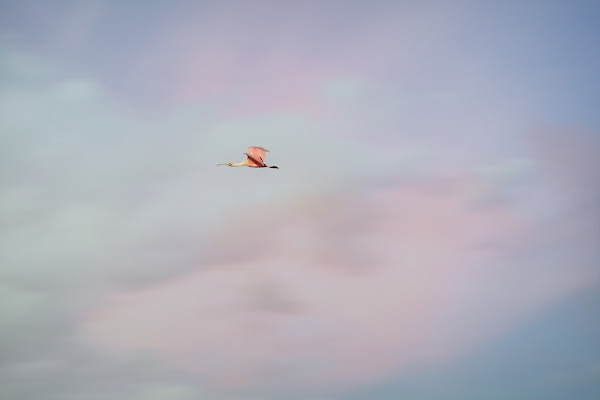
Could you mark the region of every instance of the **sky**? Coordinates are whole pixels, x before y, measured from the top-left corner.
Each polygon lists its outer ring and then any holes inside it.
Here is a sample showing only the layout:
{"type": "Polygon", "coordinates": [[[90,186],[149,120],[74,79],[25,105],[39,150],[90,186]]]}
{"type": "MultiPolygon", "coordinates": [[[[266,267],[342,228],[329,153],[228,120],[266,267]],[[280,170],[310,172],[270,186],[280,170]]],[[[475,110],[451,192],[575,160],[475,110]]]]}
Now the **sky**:
{"type": "Polygon", "coordinates": [[[597,399],[600,393],[600,190],[596,183],[600,167],[600,90],[599,5],[591,1],[245,1],[157,1],[153,2],[2,0],[0,4],[0,398],[8,400],[53,399],[293,400],[444,399],[597,399]],[[280,169],[231,168],[215,164],[242,161],[249,145],[270,149],[266,161],[280,169]]]}

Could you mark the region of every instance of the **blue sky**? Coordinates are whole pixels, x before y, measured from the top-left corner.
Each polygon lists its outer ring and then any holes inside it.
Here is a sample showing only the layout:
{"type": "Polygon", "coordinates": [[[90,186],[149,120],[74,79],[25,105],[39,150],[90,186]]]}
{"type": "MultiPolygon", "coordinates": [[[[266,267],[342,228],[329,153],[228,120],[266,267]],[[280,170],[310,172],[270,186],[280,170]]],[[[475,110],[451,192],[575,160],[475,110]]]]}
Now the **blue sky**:
{"type": "Polygon", "coordinates": [[[499,399],[509,397],[519,399],[560,399],[565,398],[594,399],[598,392],[597,368],[598,348],[597,338],[600,328],[594,304],[598,303],[598,290],[592,290],[568,299],[562,304],[551,308],[499,339],[475,356],[467,359],[451,370],[441,368],[420,379],[392,380],[386,383],[364,389],[344,398],[353,399],[374,398],[391,399],[403,396],[417,399],[458,398],[484,398],[499,399]]]}
{"type": "Polygon", "coordinates": [[[49,397],[88,399],[300,399],[593,399],[600,395],[599,220],[597,179],[600,147],[598,22],[600,7],[595,2],[355,1],[151,2],[142,6],[114,1],[25,1],[0,3],[0,338],[7,350],[0,367],[0,397],[10,399],[49,397]],[[247,146],[263,146],[279,170],[215,167],[217,163],[242,161],[247,146]]]}

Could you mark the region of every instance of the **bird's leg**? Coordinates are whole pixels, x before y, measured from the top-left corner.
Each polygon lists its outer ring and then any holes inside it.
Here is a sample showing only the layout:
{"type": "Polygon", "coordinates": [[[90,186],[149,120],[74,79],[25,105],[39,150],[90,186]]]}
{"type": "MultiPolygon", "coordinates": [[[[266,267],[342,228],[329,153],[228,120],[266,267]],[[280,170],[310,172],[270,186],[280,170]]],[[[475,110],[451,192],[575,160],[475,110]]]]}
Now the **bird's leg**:
{"type": "Polygon", "coordinates": [[[280,169],[276,166],[269,166],[269,168],[280,169]]]}

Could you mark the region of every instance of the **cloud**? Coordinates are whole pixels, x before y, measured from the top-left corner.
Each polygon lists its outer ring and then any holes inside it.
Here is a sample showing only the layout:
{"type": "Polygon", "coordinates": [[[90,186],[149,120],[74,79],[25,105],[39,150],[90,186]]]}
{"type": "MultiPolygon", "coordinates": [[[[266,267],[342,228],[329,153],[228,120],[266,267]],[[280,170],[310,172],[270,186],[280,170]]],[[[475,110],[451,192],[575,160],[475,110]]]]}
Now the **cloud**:
{"type": "Polygon", "coordinates": [[[343,103],[359,99],[365,90],[365,84],[359,80],[355,79],[341,79],[333,79],[323,82],[321,90],[323,95],[337,102],[343,103]]]}
{"type": "Polygon", "coordinates": [[[72,5],[65,10],[65,14],[51,39],[56,48],[65,51],[74,51],[78,50],[88,42],[91,35],[95,32],[100,21],[106,11],[106,3],[101,0],[88,0],[72,5]]]}
{"type": "Polygon", "coordinates": [[[2,305],[0,309],[0,320],[3,330],[8,328],[11,329],[17,327],[30,318],[32,313],[42,305],[45,299],[43,295],[34,291],[28,290],[18,289],[5,284],[2,287],[2,296],[0,299],[2,305]]]}
{"type": "Polygon", "coordinates": [[[456,367],[456,362],[564,296],[598,282],[597,216],[595,181],[597,142],[575,130],[548,132],[532,142],[532,155],[517,148],[529,117],[514,93],[530,98],[521,75],[507,71],[503,50],[494,58],[480,58],[483,49],[455,32],[465,21],[456,10],[413,7],[349,5],[344,8],[281,3],[272,7],[184,4],[152,6],[140,21],[137,8],[92,2],[76,7],[45,8],[36,3],[25,15],[8,10],[17,39],[0,47],[0,339],[4,346],[0,368],[1,398],[150,398],[161,396],[235,399],[253,393],[278,398],[308,395],[302,388],[311,387],[314,394],[341,391],[393,376],[424,373],[430,366],[456,367]],[[214,167],[217,162],[240,161],[248,145],[266,146],[278,172],[214,167]]]}
{"type": "MultiPolygon", "coordinates": [[[[7,397],[34,398],[41,393],[84,398],[114,398],[132,396],[130,386],[151,379],[162,379],[170,374],[159,367],[161,361],[146,361],[155,372],[128,373],[121,369],[141,358],[133,351],[103,361],[96,352],[81,348],[73,331],[79,319],[108,294],[126,288],[144,288],[189,272],[210,269],[226,253],[212,250],[219,227],[239,210],[252,210],[255,204],[300,194],[299,199],[356,167],[338,161],[361,148],[357,143],[326,137],[323,128],[304,116],[292,113],[274,113],[233,120],[219,120],[211,116],[203,102],[155,115],[149,122],[115,99],[101,82],[60,66],[47,65],[46,61],[7,45],[2,50],[3,79],[0,89],[2,167],[0,253],[2,289],[0,313],[0,338],[11,345],[3,353],[2,377],[12,377],[11,385],[3,388],[7,397]],[[263,145],[271,148],[270,158],[287,175],[249,174],[250,170],[216,169],[215,163],[240,158],[248,145],[263,145]],[[40,381],[39,385],[26,387],[24,377],[40,381]],[[293,143],[283,133],[299,136],[293,143]],[[306,149],[313,149],[307,165],[306,149]],[[109,388],[95,388],[104,382],[109,388]]],[[[250,309],[280,315],[302,312],[297,300],[266,278],[243,288],[250,309]]],[[[225,229],[221,241],[226,244],[228,233],[225,229]]]]}
{"type": "Polygon", "coordinates": [[[199,399],[198,395],[193,389],[187,388],[184,386],[158,384],[151,384],[143,388],[134,394],[133,399],[140,400],[159,400],[163,399],[182,400],[194,400],[199,399]]]}
{"type": "Polygon", "coordinates": [[[445,192],[432,191],[424,185],[384,185],[366,190],[354,187],[293,206],[248,210],[245,219],[233,218],[232,225],[223,229],[237,234],[220,243],[229,254],[236,254],[247,245],[254,251],[226,261],[209,271],[197,272],[142,290],[125,291],[114,296],[82,325],[84,336],[106,347],[151,349],[183,370],[192,371],[218,385],[223,381],[236,388],[351,387],[382,379],[396,371],[416,371],[464,356],[557,299],[592,283],[595,272],[587,264],[546,264],[541,252],[547,250],[548,241],[528,253],[513,252],[521,245],[534,244],[528,238],[536,229],[505,207],[471,210],[461,188],[450,184],[445,192]],[[266,278],[298,302],[301,312],[282,316],[251,313],[253,300],[241,295],[240,287],[266,278]],[[366,257],[362,269],[353,270],[354,251],[366,257]],[[483,241],[498,247],[482,251],[477,246],[483,241]],[[508,287],[512,296],[504,296],[508,287]],[[349,362],[361,358],[361,364],[349,362]]]}
{"type": "MultiPolygon", "coordinates": [[[[543,167],[540,172],[544,177],[552,185],[552,189],[560,201],[575,207],[585,206],[588,211],[592,210],[600,193],[595,185],[591,184],[594,180],[597,172],[600,168],[600,163],[596,154],[600,146],[600,141],[596,132],[577,128],[554,127],[544,126],[531,131],[528,135],[528,140],[543,167]]],[[[593,211],[595,217],[600,217],[597,209],[593,211]]]]}

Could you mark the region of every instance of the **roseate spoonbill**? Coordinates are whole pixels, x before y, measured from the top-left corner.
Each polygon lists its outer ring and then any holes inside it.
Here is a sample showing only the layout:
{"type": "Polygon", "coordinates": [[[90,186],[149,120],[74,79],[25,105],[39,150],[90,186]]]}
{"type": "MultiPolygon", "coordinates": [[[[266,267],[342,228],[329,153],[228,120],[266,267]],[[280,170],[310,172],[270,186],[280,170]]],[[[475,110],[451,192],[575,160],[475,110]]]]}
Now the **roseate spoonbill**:
{"type": "Polygon", "coordinates": [[[245,160],[239,163],[231,163],[217,164],[217,166],[221,165],[225,165],[233,167],[237,167],[244,166],[255,168],[273,168],[278,169],[278,166],[269,166],[264,163],[266,152],[270,151],[260,147],[248,147],[248,152],[244,153],[247,157],[245,160]]]}

